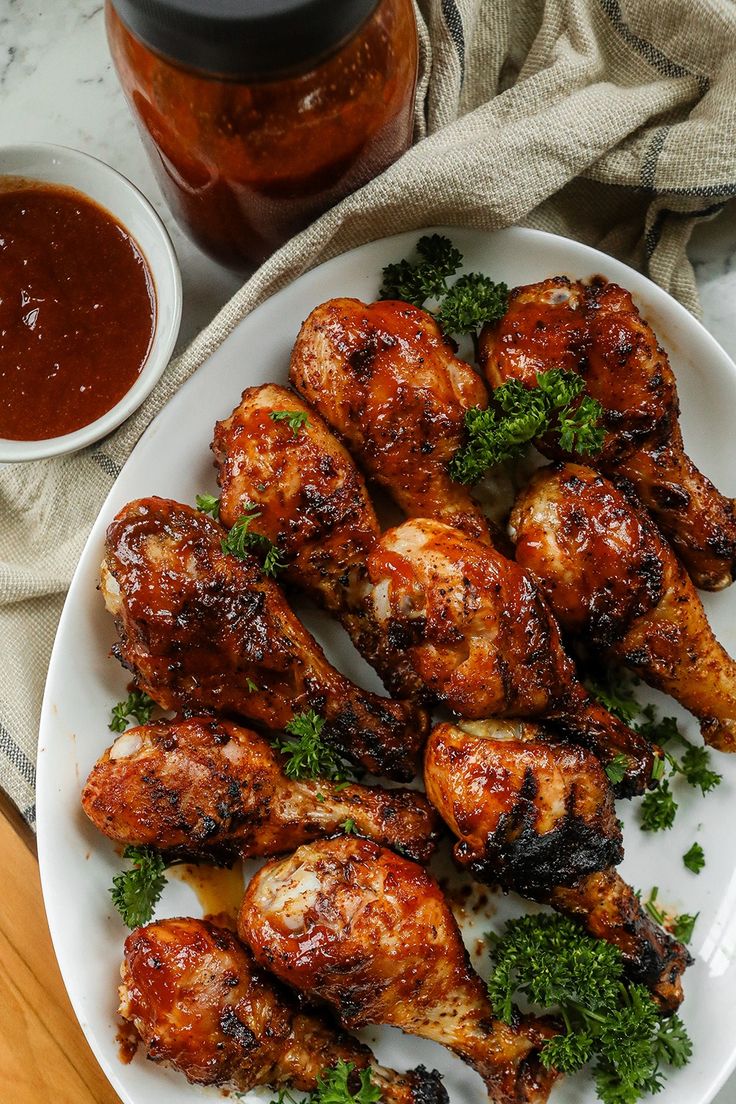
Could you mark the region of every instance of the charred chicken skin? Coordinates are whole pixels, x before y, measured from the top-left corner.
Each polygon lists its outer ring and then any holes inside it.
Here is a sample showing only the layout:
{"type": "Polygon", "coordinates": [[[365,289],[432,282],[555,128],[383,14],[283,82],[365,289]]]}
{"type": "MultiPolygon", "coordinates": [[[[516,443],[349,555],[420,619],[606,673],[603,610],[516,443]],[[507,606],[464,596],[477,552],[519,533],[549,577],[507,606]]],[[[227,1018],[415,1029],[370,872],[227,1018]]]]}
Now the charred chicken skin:
{"type": "Polygon", "coordinates": [[[588,750],[556,740],[539,727],[510,721],[467,722],[463,729],[445,722],[434,726],[425,750],[424,777],[428,798],[459,840],[454,849],[455,860],[484,882],[531,896],[558,886],[577,884],[584,876],[619,863],[623,856],[622,839],[611,786],[597,758],[588,750]]]}
{"type": "Polygon", "coordinates": [[[417,752],[426,737],[427,715],[415,706],[382,698],[358,688],[328,663],[319,645],[295,617],[278,586],[265,576],[254,557],[238,558],[222,550],[223,529],[201,512],[170,500],[151,498],[131,502],[120,511],[108,529],[101,584],[107,607],[116,619],[119,639],[112,652],[135,674],[138,685],[162,707],[190,713],[216,712],[245,718],[271,729],[281,729],[299,713],[312,709],[325,718],[323,736],[341,753],[372,771],[402,781],[414,777],[417,752]]]}
{"type": "Polygon", "coordinates": [[[649,917],[632,887],[613,868],[590,875],[575,886],[556,888],[538,899],[580,922],[590,934],[615,945],[621,953],[629,978],[648,987],[664,1013],[675,1012],[683,999],[682,974],[692,961],[688,949],[649,917]]]}
{"type": "Polygon", "coordinates": [[[134,1025],[150,1060],[178,1069],[192,1084],[217,1085],[243,1093],[259,1085],[309,1091],[316,1089],[318,1077],[341,1061],[352,1063],[356,1072],[368,1068],[385,1104],[447,1104],[448,1098],[438,1075],[421,1069],[402,1075],[378,1066],[370,1050],[348,1035],[332,1027],[316,1015],[299,1011],[292,997],[255,965],[250,954],[230,931],[201,920],[184,918],[163,920],[133,931],[126,940],[121,973],[120,1014],[134,1025]]]}
{"type": "MultiPolygon", "coordinates": [[[[733,500],[723,496],[685,454],[679,422],[679,404],[675,380],[667,356],[647,322],[641,317],[628,292],[615,284],[596,280],[590,285],[558,277],[515,289],[505,316],[497,324],[485,326],[480,338],[480,362],[493,388],[513,378],[531,387],[540,371],[557,367],[582,374],[588,391],[604,408],[605,441],[600,453],[584,460],[606,475],[626,478],[649,510],[685,565],[695,585],[714,591],[731,584],[736,557],[736,513],[733,500]]],[[[573,459],[544,438],[538,445],[550,458],[573,459]]]]}
{"type": "Polygon", "coordinates": [[[315,308],[303,324],[291,355],[290,382],[341,437],[369,476],[385,488],[407,516],[438,518],[465,530],[480,540],[489,541],[489,522],[467,489],[449,479],[447,465],[464,440],[464,415],[471,407],[487,407],[488,391],[476,371],[455,356],[453,347],[429,313],[400,301],[381,301],[368,306],[355,298],[333,299],[315,308]]]}
{"type": "Polygon", "coordinates": [[[694,585],[644,509],[601,475],[581,465],[556,465],[539,471],[516,501],[510,526],[518,563],[536,576],[563,628],[586,641],[601,653],[633,669],[643,680],[673,696],[699,719],[705,741],[722,751],[736,751],[736,664],[715,639],[694,585]]]}
{"type": "Polygon", "coordinates": [[[575,741],[589,747],[606,763],[618,754],[626,757],[626,773],[617,791],[626,796],[642,792],[650,782],[654,758],[651,744],[589,698],[562,646],[558,624],[531,575],[490,547],[440,522],[416,518],[384,534],[367,559],[377,617],[386,623],[394,638],[406,641],[407,653],[421,678],[454,712],[468,719],[499,717],[551,720],[575,741]]]}
{"type": "Polygon", "coordinates": [[[577,920],[588,932],[620,949],[629,978],[648,986],[666,1013],[674,1011],[683,999],[681,977],[690,960],[687,949],[650,919],[634,892],[613,869],[624,854],[610,784],[592,753],[554,742],[536,726],[496,721],[467,723],[462,729],[448,723],[435,726],[425,750],[425,784],[428,796],[458,840],[454,849],[455,860],[483,883],[517,891],[524,896],[547,904],[577,920]]]}
{"type": "Polygon", "coordinates": [[[218,480],[221,489],[219,519],[229,529],[251,508],[259,512],[253,528],[268,537],[279,549],[286,566],[282,577],[314,598],[321,606],[339,618],[359,651],[380,674],[390,692],[402,697],[419,696],[423,688],[400,652],[392,648],[373,615],[367,592],[366,555],[381,533],[363,478],[350,456],[315,411],[289,389],[272,384],[247,389],[230,417],[217,424],[212,447],[218,463],[218,480]],[[295,428],[281,414],[297,415],[303,423],[295,428]]]}
{"type": "Polygon", "coordinates": [[[423,868],[373,844],[346,836],[303,846],[287,859],[272,861],[258,872],[246,891],[238,922],[239,933],[259,962],[295,988],[334,1007],[345,1026],[358,1027],[372,1023],[389,1024],[448,1046],[480,1073],[495,1104],[545,1101],[556,1075],[542,1066],[538,1050],[555,1031],[546,1021],[520,1015],[512,1027],[495,1020],[481,979],[472,971],[456,923],[438,885],[423,868]]]}
{"type": "Polygon", "coordinates": [[[254,857],[282,854],[308,841],[339,832],[346,820],[352,821],[354,831],[421,861],[427,861],[435,849],[438,820],[426,799],[415,791],[339,784],[325,780],[295,780],[285,777],[280,756],[262,736],[231,722],[205,717],[154,723],[130,729],[115,741],[93,768],[82,794],[83,809],[97,828],[114,841],[128,845],[149,845],[167,853],[180,853],[201,858],[254,857]]]}

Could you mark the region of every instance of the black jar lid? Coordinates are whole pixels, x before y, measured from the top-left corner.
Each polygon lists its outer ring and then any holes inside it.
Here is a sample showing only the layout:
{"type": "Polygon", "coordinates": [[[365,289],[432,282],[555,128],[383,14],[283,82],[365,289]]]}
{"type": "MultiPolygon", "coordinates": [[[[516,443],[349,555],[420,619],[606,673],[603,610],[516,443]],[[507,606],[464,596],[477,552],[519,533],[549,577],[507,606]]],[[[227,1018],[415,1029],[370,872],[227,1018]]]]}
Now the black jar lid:
{"type": "Polygon", "coordinates": [[[112,0],[113,6],[127,27],[149,47],[173,61],[195,70],[225,77],[260,78],[299,68],[328,55],[355,33],[376,7],[379,0],[112,0]]]}

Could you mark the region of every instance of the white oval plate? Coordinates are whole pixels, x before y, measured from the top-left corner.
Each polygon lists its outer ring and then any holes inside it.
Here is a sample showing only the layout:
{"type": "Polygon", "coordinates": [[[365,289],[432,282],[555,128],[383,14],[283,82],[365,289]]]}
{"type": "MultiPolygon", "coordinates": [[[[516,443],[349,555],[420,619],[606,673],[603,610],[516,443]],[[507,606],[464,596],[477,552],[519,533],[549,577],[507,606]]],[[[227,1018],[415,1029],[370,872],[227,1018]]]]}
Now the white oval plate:
{"type": "MultiPolygon", "coordinates": [[[[169,403],[144,434],[112,490],[91,533],[68,594],[51,659],[41,721],[38,780],[38,844],[45,903],[57,957],[75,1011],[98,1060],[125,1104],[168,1104],[221,1099],[216,1090],[190,1087],[182,1076],[147,1063],[140,1052],[128,1067],[120,1063],[115,1037],[118,969],[126,931],[111,906],[107,887],[121,863],[111,844],[93,830],[81,813],[78,796],[89,769],[112,738],[107,726],[111,705],[125,696],[126,674],[107,654],[115,632],[96,589],[105,529],[115,512],[131,498],[156,494],[194,503],[196,493],[216,490],[209,446],[214,422],[231,412],[245,386],[287,379],[289,354],[300,324],[315,305],[333,296],[377,297],[382,266],[409,254],[420,234],[413,232],[366,245],[320,266],[281,291],[249,315],[169,403]]],[[[696,1049],[691,1065],[670,1075],[665,1089],[668,1104],[707,1104],[736,1063],[736,965],[736,860],[730,840],[736,833],[736,762],[713,753],[724,782],[704,800],[693,790],[684,793],[674,829],[649,835],[637,828],[634,807],[620,804],[626,822],[624,875],[646,895],[656,883],[660,900],[679,912],[700,912],[691,946],[697,961],[685,976],[686,998],[682,1012],[696,1049]],[[683,867],[681,856],[696,838],[704,847],[708,865],[697,878],[683,867]]],[[[671,357],[679,385],[686,446],[695,460],[725,493],[734,491],[733,411],[736,407],[736,366],[698,322],[663,291],[635,271],[591,248],[540,232],[515,228],[492,234],[456,229],[446,231],[464,254],[466,266],[515,285],[562,273],[583,278],[598,273],[629,288],[671,357]]],[[[484,1104],[487,1098],[478,1077],[437,1045],[411,1038],[389,1028],[363,1033],[378,1049],[382,1062],[402,1070],[421,1062],[442,1070],[453,1104],[484,1104]]],[[[379,682],[342,634],[320,614],[307,619],[344,672],[376,690],[379,682]]],[[[733,655],[736,648],[736,588],[704,598],[716,634],[733,655]]],[[[172,879],[156,915],[202,915],[191,887],[172,879]]],[[[468,945],[474,952],[479,935],[521,905],[513,898],[492,902],[493,921],[481,909],[463,929],[468,945]]],[[[592,1082],[579,1077],[562,1082],[553,1092],[554,1104],[594,1104],[592,1082]]],[[[266,1090],[247,1095],[247,1101],[271,1100],[275,1094],[266,1090]]],[[[667,699],[660,699],[669,714],[685,715],[667,699]]],[[[687,718],[687,732],[698,740],[695,724],[687,718]]],[[[486,965],[481,955],[473,960],[482,972],[486,965]]]]}

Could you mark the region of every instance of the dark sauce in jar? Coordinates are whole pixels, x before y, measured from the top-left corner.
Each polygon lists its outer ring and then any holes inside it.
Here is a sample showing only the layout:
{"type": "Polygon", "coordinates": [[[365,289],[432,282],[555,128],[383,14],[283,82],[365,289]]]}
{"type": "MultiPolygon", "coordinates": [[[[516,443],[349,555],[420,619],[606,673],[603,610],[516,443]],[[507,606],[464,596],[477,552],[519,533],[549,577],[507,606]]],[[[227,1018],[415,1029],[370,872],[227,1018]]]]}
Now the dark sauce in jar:
{"type": "Polygon", "coordinates": [[[351,0],[296,1],[267,4],[244,0],[238,5],[215,0],[107,0],[107,32],[112,56],[164,195],[175,217],[198,245],[218,261],[240,269],[259,264],[281,244],[334,204],[380,174],[411,145],[418,48],[412,0],[351,0]],[[345,39],[331,45],[325,56],[312,57],[308,43],[297,65],[296,31],[277,47],[267,34],[270,8],[275,27],[288,8],[296,21],[301,8],[311,34],[329,43],[332,23],[351,6],[370,12],[345,39]],[[269,47],[272,55],[287,54],[291,64],[279,70],[275,55],[270,66],[261,56],[269,47]],[[243,70],[239,75],[233,54],[240,44],[243,70]],[[222,39],[228,23],[232,23],[233,45],[222,39]],[[247,13],[255,15],[252,35],[247,36],[247,13]],[[322,9],[322,23],[310,11],[322,9]],[[197,40],[194,25],[202,26],[197,40]]]}
{"type": "Polygon", "coordinates": [[[0,438],[16,440],[42,440],[68,434],[96,420],[114,406],[134,384],[148,355],[155,327],[156,305],[154,286],[148,265],[133,237],[105,210],[77,190],[8,176],[0,179],[0,438]]]}

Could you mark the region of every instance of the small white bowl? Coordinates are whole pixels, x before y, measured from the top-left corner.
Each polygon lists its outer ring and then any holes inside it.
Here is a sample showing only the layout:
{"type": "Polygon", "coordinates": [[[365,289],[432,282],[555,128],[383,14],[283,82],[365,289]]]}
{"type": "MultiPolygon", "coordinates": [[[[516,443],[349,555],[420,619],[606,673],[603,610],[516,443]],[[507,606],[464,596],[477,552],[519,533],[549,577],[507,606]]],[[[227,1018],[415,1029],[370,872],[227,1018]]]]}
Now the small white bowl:
{"type": "Polygon", "coordinates": [[[102,438],[116,428],[140,406],[162,374],[172,354],[180,326],[182,307],[181,277],[175,251],[167,231],[153,207],[134,185],[118,172],[94,157],[66,147],[46,144],[0,147],[0,176],[13,176],[71,187],[82,193],[107,210],[134,238],[146,260],[155,286],[156,298],[155,328],[148,355],[134,384],[118,403],[98,419],[69,434],[41,440],[25,441],[0,438],[0,462],[14,462],[41,459],[78,450],[102,438]]]}

